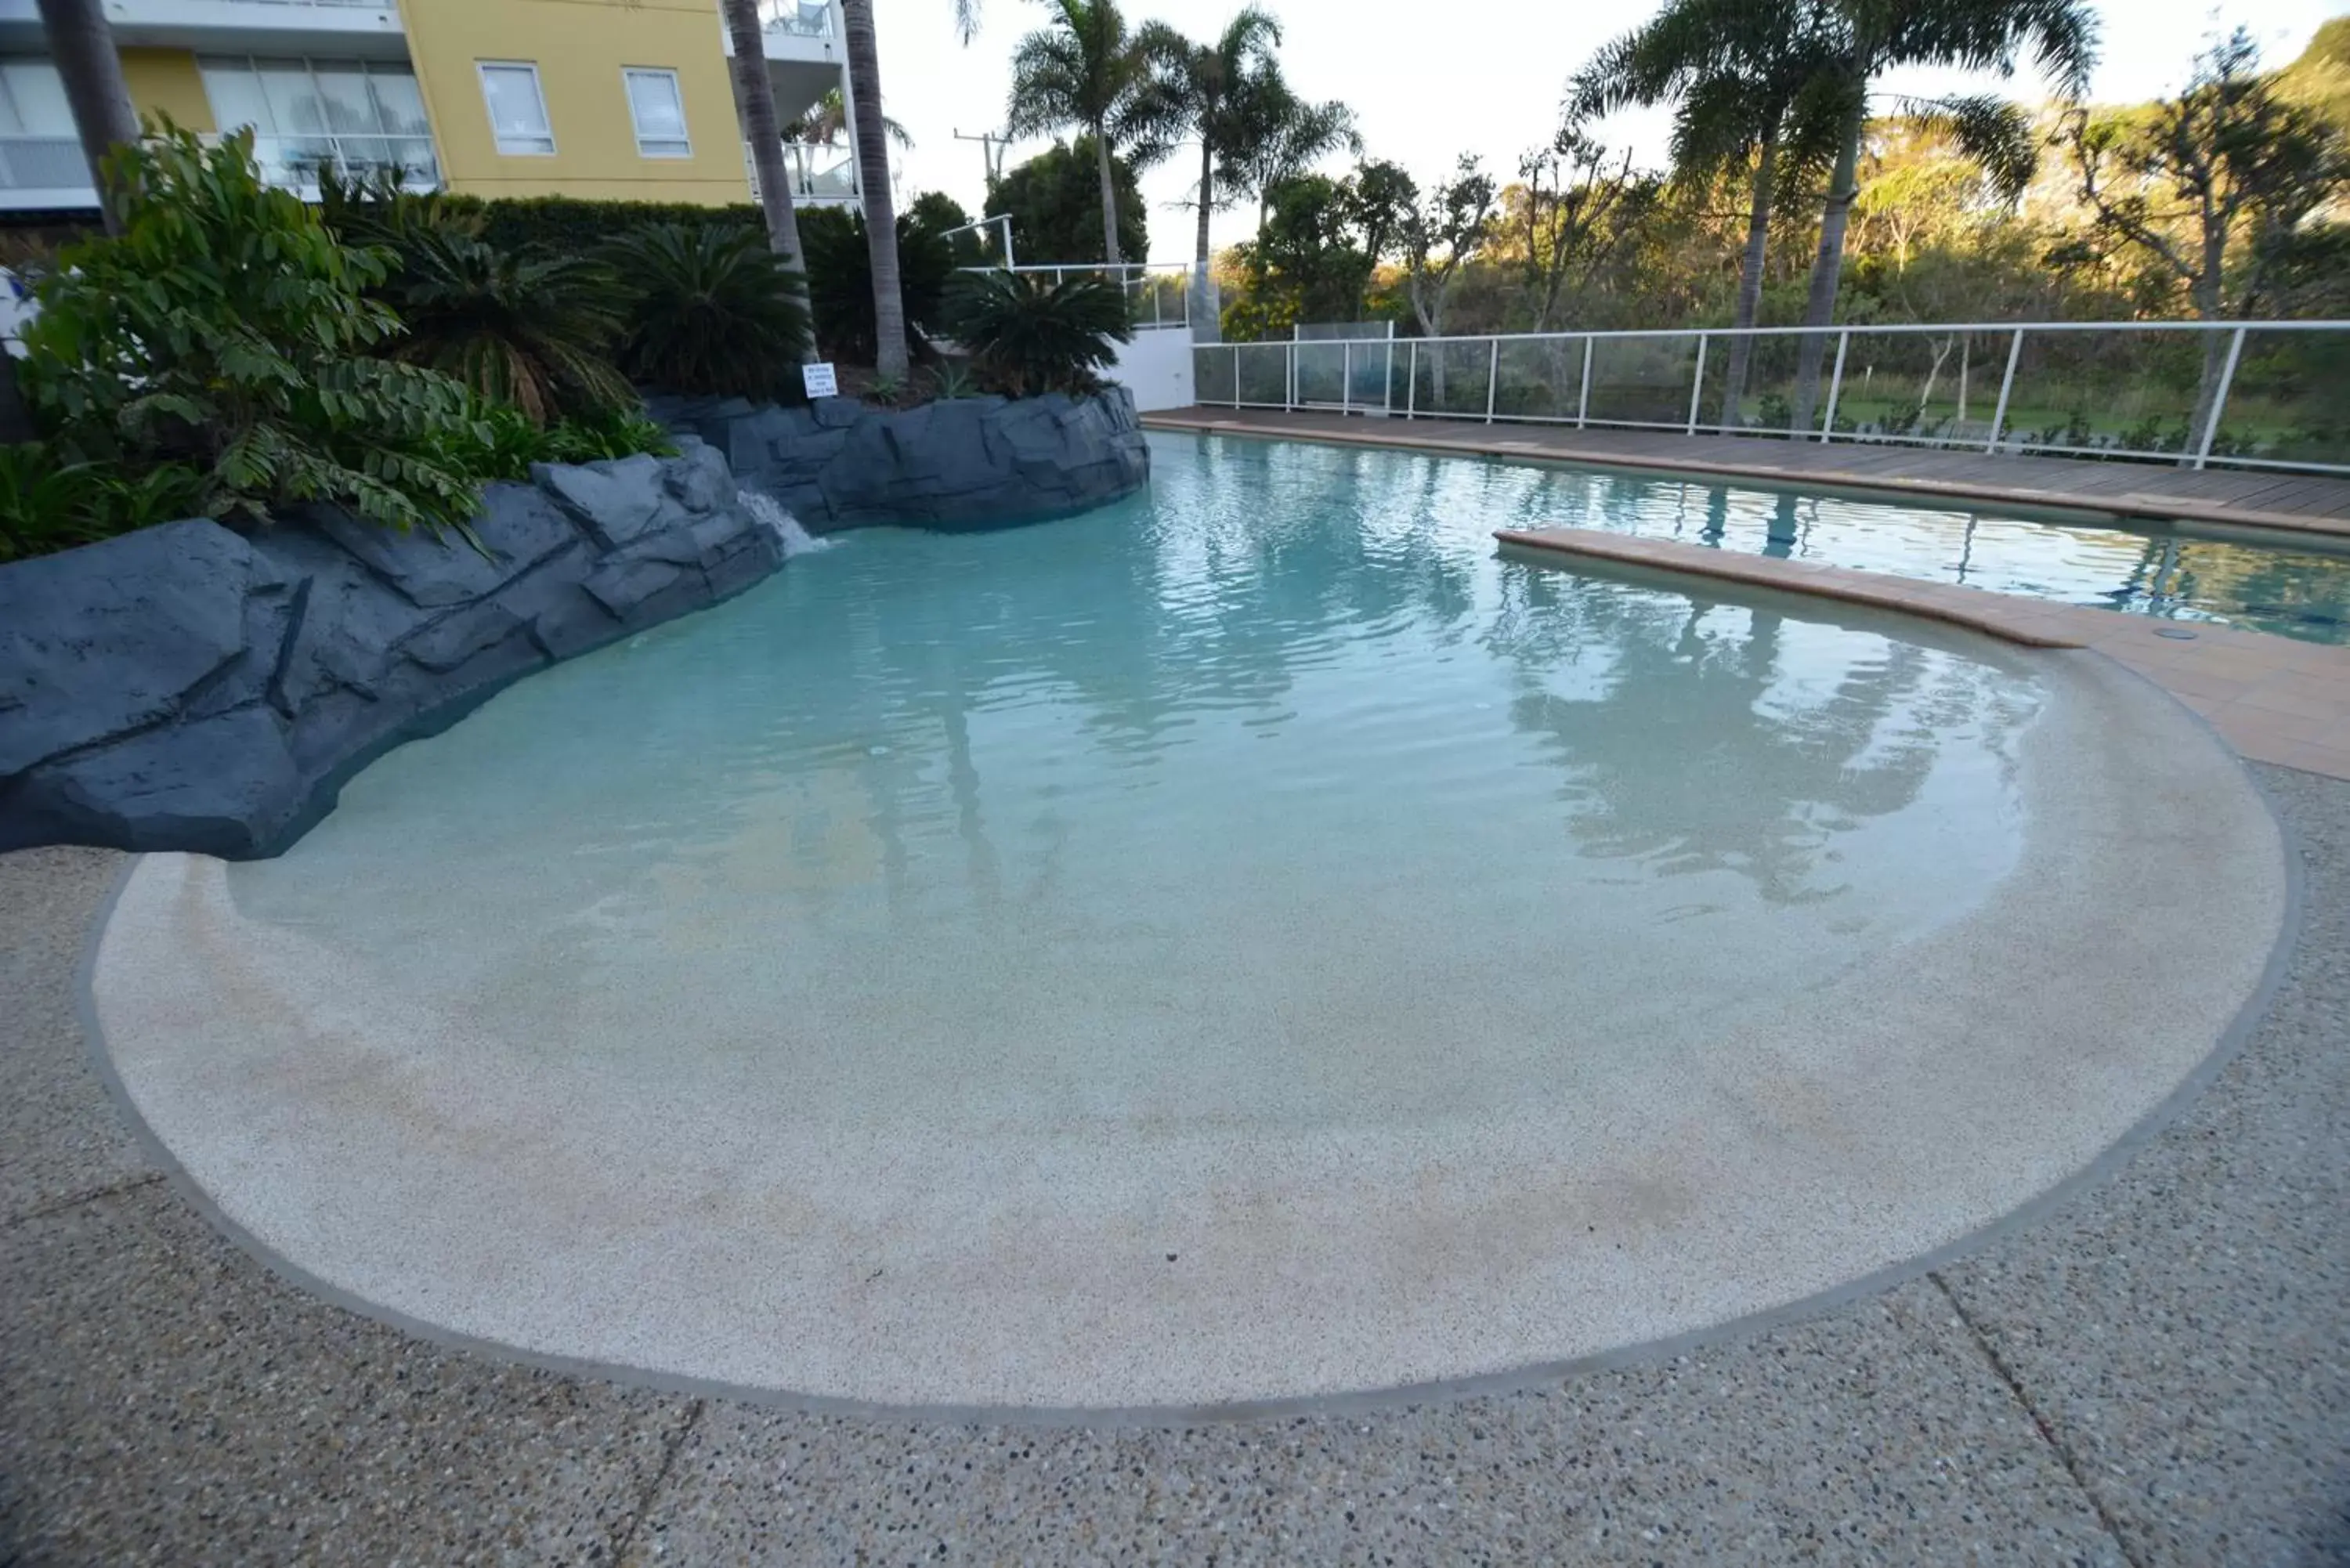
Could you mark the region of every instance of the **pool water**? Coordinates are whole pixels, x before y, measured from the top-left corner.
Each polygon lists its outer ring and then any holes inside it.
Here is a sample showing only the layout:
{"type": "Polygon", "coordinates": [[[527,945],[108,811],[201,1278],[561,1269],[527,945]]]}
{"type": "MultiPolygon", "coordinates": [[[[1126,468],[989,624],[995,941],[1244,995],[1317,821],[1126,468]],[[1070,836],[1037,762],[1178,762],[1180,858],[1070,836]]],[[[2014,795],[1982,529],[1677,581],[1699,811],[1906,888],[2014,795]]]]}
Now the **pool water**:
{"type": "Polygon", "coordinates": [[[1492,526],[1596,528],[1853,568],[2171,619],[2218,623],[2327,644],[2350,644],[2350,553],[2200,537],[2182,532],[2036,521],[1948,506],[1791,494],[1700,482],[1619,475],[1512,462],[1424,458],[1426,505],[1493,519],[1492,526]]]}
{"type": "Polygon", "coordinates": [[[795,1088],[778,1116],[1274,1120],[1459,1112],[1476,1096],[1551,1097],[1619,1063],[1557,1043],[1565,1016],[1638,1030],[1784,996],[1973,911],[2016,861],[2027,828],[2017,749],[2046,695],[2022,655],[1900,619],[1805,618],[1498,559],[1489,529],[1576,493],[1572,480],[1331,448],[1159,440],[1147,493],[1078,519],[985,534],[877,529],[845,535],[733,602],[531,678],[442,735],[399,749],[349,784],[338,809],[281,858],[228,868],[239,912],[329,945],[400,993],[463,1016],[526,1053],[596,1054],[657,1078],[684,1052],[720,1061],[789,1053],[795,1088]]]}

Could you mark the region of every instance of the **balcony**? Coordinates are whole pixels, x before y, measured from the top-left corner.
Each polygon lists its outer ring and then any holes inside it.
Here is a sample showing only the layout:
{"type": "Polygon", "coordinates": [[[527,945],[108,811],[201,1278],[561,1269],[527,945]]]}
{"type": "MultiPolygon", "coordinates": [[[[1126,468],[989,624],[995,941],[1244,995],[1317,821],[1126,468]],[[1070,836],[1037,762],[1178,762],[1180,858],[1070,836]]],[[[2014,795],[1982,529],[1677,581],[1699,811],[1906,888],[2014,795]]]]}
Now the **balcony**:
{"type": "MultiPolygon", "coordinates": [[[[782,146],[794,203],[831,204],[854,204],[860,202],[857,162],[853,151],[847,147],[789,142],[782,146]]],[[[754,200],[759,194],[757,171],[751,159],[751,150],[746,143],[744,151],[746,169],[754,200]]]]}
{"type": "MultiPolygon", "coordinates": [[[[119,45],[264,55],[328,53],[341,57],[403,58],[407,51],[403,26],[395,0],[105,0],[104,10],[119,45]]],[[[0,50],[46,53],[46,43],[35,0],[0,0],[0,50]]]]}

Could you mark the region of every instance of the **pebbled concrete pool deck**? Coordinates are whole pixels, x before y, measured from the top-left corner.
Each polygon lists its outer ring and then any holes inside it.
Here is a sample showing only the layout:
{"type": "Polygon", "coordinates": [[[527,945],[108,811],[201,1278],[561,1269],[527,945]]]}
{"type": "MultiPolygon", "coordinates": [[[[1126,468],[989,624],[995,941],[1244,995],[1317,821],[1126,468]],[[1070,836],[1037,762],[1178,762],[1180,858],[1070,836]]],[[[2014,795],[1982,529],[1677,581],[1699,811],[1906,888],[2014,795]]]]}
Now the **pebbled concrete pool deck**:
{"type": "Polygon", "coordinates": [[[210,1230],[143,1154],[90,1071],[75,1010],[76,962],[120,858],[106,852],[43,849],[0,858],[0,1554],[5,1563],[1305,1561],[2337,1563],[2350,1548],[2350,784],[2286,769],[2257,768],[2302,854],[2305,891],[2299,943],[2267,1016],[2205,1093],[2116,1174],[2045,1218],[1894,1290],[1774,1327],[1503,1396],[1221,1426],[1044,1428],[826,1416],[619,1386],[479,1359],[359,1319],[283,1283],[210,1230]]]}

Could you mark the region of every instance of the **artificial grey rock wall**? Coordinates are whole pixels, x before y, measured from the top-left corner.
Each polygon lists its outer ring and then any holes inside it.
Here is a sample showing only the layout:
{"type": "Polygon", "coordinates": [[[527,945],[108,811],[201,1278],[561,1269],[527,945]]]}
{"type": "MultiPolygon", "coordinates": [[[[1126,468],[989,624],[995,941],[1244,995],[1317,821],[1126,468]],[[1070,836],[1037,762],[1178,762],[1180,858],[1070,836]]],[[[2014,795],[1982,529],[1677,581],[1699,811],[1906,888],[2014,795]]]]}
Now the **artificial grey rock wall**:
{"type": "Polygon", "coordinates": [[[1082,400],[1057,394],[1011,401],[999,397],[956,399],[899,410],[869,407],[851,399],[826,399],[793,409],[741,400],[656,399],[651,411],[675,431],[698,436],[724,453],[740,483],[773,496],[815,534],[882,523],[953,528],[993,527],[1072,515],[1129,495],[1149,482],[1149,451],[1129,392],[1112,386],[1082,400]]]}
{"type": "Polygon", "coordinates": [[[743,510],[722,452],[689,439],[673,460],[643,456],[577,467],[541,465],[530,483],[492,485],[475,529],[484,545],[396,534],[324,508],[249,536],[198,518],[0,568],[0,850],[51,842],[196,851],[236,858],[275,854],[328,810],[343,780],[394,743],[442,728],[514,678],[723,598],[769,576],[784,559],[780,538],[743,510]]]}

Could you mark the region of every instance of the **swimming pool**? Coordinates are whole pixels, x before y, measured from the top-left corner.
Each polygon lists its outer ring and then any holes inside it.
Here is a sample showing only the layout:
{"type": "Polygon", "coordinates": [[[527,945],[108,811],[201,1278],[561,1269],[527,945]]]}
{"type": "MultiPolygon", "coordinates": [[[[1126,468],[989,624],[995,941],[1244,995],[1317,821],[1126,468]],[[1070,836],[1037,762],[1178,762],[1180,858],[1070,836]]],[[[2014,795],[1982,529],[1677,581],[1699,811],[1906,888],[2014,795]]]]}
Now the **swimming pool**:
{"type": "Polygon", "coordinates": [[[1159,440],[1149,491],[1081,518],[986,534],[847,534],[732,602],[538,674],[352,779],[337,810],[275,861],[148,856],[124,887],[92,974],[105,1047],[140,1114],[230,1220],[289,1265],[365,1303],[504,1346],[747,1387],[883,1402],[1101,1407],[1289,1397],[1482,1375],[1678,1334],[1828,1289],[1961,1237],[2080,1169],[2202,1061],[2257,980],[2282,917],[2282,852],[2241,765],[2165,695],[2095,655],[2031,652],[1953,628],[1835,604],[1636,583],[1502,558],[1484,467],[1332,448],[1159,440]]]}
{"type": "MultiPolygon", "coordinates": [[[[1367,455],[1413,504],[1441,517],[1497,517],[1496,526],[1596,528],[1974,587],[2168,619],[2213,622],[2327,644],[2350,643],[2350,540],[2343,550],[2199,536],[2190,532],[2039,520],[1921,501],[1889,502],[1786,493],[1728,483],[1617,474],[1518,462],[1371,451],[1367,455]]],[[[1160,435],[1154,441],[1229,440],[1160,435]]]]}

